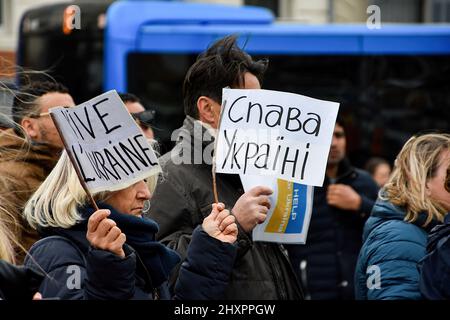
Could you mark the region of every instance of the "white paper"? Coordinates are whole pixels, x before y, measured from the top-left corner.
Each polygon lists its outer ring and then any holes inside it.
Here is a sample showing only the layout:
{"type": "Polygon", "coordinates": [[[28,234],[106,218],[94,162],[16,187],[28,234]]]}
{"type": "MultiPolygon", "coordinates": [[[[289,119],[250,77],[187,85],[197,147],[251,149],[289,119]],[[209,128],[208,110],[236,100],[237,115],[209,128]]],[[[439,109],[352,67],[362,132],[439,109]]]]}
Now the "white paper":
{"type": "Polygon", "coordinates": [[[161,171],[156,155],[144,135],[131,116],[115,90],[111,90],[75,107],[69,108],[58,107],[49,109],[53,119],[57,122],[66,144],[66,149],[72,156],[77,167],[89,190],[93,193],[101,191],[113,191],[122,189],[161,171]]]}
{"type": "Polygon", "coordinates": [[[297,244],[305,244],[306,242],[311,216],[313,201],[313,195],[314,187],[299,184],[280,179],[267,177],[246,175],[240,176],[245,192],[256,186],[263,185],[271,188],[274,192],[270,197],[271,208],[264,223],[257,225],[253,230],[252,237],[254,241],[258,241],[297,244]]]}
{"type": "Polygon", "coordinates": [[[216,171],[222,173],[231,173],[247,175],[259,175],[287,180],[307,185],[322,186],[324,179],[327,161],[336,119],[339,107],[339,103],[320,100],[292,93],[264,90],[223,89],[223,105],[217,143],[216,158],[216,171]]]}

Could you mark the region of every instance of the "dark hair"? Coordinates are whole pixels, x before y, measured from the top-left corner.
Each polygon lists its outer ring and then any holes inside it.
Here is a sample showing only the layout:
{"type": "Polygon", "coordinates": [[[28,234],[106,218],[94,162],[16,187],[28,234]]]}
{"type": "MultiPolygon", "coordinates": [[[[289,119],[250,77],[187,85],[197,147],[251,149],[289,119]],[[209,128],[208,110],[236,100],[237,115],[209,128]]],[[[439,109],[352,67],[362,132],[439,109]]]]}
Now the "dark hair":
{"type": "Polygon", "coordinates": [[[135,95],[131,93],[119,93],[119,95],[123,103],[131,102],[132,103],[142,103],[140,99],[135,95]]]}
{"type": "Polygon", "coordinates": [[[373,157],[368,160],[365,166],[365,170],[369,172],[372,176],[375,173],[376,169],[379,165],[385,164],[390,166],[389,162],[382,158],[377,157],[373,157]]]}
{"type": "Polygon", "coordinates": [[[222,96],[222,89],[228,86],[233,88],[237,88],[244,83],[244,76],[246,72],[249,72],[258,78],[261,83],[268,64],[267,60],[254,61],[249,55],[239,48],[236,42],[238,36],[232,35],[223,38],[217,41],[203,53],[199,55],[196,61],[189,69],[184,80],[183,87],[184,106],[185,114],[191,116],[197,120],[199,116],[197,106],[197,101],[200,96],[206,96],[221,104],[222,96]]]}
{"type": "Polygon", "coordinates": [[[34,81],[25,86],[19,88],[13,99],[12,111],[12,117],[15,122],[20,125],[21,122],[24,117],[31,114],[36,111],[36,100],[40,97],[48,93],[54,92],[61,93],[70,93],[66,86],[56,82],[44,81],[34,81]]]}

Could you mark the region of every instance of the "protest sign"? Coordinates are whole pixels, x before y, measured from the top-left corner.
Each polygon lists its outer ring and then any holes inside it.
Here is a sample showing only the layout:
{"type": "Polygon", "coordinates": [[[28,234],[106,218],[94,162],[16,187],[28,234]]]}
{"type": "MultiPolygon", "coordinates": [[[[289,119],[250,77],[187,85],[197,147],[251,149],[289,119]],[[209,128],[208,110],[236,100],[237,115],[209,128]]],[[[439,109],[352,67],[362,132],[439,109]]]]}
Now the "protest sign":
{"type": "Polygon", "coordinates": [[[305,244],[311,217],[314,187],[304,185],[276,178],[270,177],[246,175],[240,175],[245,192],[256,186],[263,185],[271,188],[274,192],[269,198],[271,206],[264,223],[258,225],[253,229],[252,236],[253,241],[259,241],[298,244],[305,244]]]}
{"type": "Polygon", "coordinates": [[[335,123],[339,107],[339,103],[320,100],[292,93],[264,90],[223,89],[223,104],[219,129],[216,154],[216,166],[217,172],[270,176],[307,185],[322,186],[324,179],[327,160],[335,123]]]}
{"type": "Polygon", "coordinates": [[[77,106],[72,108],[56,107],[50,109],[50,114],[57,127],[66,149],[79,175],[81,181],[91,193],[102,191],[113,191],[125,188],[156,173],[161,170],[153,150],[137,125],[129,113],[115,90],[107,92],[77,106]]]}

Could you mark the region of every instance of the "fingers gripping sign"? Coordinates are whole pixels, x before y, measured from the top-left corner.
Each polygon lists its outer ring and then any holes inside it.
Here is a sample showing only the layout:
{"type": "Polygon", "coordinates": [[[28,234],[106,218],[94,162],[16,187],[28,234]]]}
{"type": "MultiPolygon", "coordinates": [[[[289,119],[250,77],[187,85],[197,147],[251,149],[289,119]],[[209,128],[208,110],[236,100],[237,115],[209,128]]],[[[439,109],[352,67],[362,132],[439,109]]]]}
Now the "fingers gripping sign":
{"type": "Polygon", "coordinates": [[[126,256],[123,250],[123,245],[126,241],[126,237],[117,226],[113,220],[107,218],[110,214],[110,210],[101,209],[92,214],[88,221],[88,229],[86,237],[93,248],[109,251],[123,258],[126,256]]]}
{"type": "Polygon", "coordinates": [[[222,203],[212,204],[212,210],[210,215],[203,220],[202,228],[209,235],[223,242],[234,243],[237,238],[238,231],[234,216],[230,214],[229,210],[224,209],[225,205],[222,203]]]}

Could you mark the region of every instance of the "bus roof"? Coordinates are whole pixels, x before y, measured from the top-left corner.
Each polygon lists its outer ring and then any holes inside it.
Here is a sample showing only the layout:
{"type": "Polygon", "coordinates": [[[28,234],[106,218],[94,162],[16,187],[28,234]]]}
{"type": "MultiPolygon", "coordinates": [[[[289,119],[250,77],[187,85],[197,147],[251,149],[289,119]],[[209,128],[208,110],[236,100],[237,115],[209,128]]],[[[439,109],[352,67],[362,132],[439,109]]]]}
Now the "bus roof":
{"type": "Polygon", "coordinates": [[[115,88],[126,91],[126,57],[130,52],[141,53],[199,53],[218,38],[231,34],[240,34],[240,45],[245,45],[246,51],[253,54],[320,55],[450,55],[450,25],[405,25],[383,24],[380,29],[370,29],[366,24],[356,25],[308,25],[296,23],[276,23],[270,10],[249,6],[234,6],[177,2],[139,1],[120,1],[112,4],[108,10],[105,46],[105,89],[115,88]]]}

